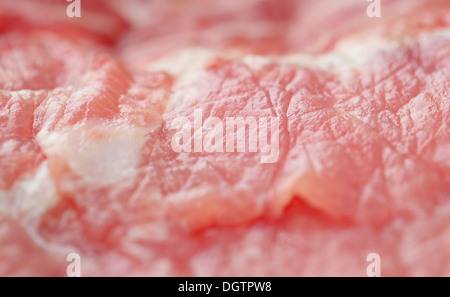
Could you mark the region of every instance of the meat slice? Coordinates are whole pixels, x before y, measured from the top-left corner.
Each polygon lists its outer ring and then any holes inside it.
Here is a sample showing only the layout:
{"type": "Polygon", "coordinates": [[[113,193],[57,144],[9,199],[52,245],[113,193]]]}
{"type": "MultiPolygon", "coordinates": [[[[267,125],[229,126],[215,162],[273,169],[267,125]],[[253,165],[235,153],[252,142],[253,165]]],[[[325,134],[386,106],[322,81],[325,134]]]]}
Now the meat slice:
{"type": "MultiPolygon", "coordinates": [[[[163,188],[176,213],[193,228],[201,228],[205,226],[241,223],[262,216],[279,216],[292,197],[298,196],[310,205],[339,220],[381,225],[395,217],[412,217],[431,211],[449,196],[447,168],[423,153],[427,144],[447,146],[449,136],[446,127],[449,122],[445,91],[432,90],[437,83],[439,90],[448,90],[448,82],[442,79],[448,71],[448,39],[436,30],[434,35],[423,37],[406,27],[403,32],[410,34],[411,41],[391,44],[381,43],[380,48],[356,47],[365,32],[343,40],[330,55],[316,57],[312,66],[308,56],[294,55],[284,58],[266,58],[211,52],[202,55],[204,59],[199,62],[197,50],[180,53],[180,63],[186,65],[181,70],[169,66],[164,69],[180,76],[163,117],[168,125],[163,127],[162,148],[174,157],[169,160],[173,166],[156,170],[169,174],[163,178],[163,188]],[[205,153],[179,154],[171,152],[170,142],[175,132],[170,130],[170,122],[177,117],[193,118],[194,110],[199,107],[203,109],[203,117],[214,116],[223,120],[227,117],[276,116],[280,119],[280,149],[278,162],[271,164],[261,164],[258,154],[211,154],[205,153]],[[431,129],[440,135],[439,141],[420,139],[420,131],[431,129]],[[352,48],[352,55],[365,56],[352,66],[346,52],[352,48]],[[410,118],[410,114],[424,114],[418,118],[410,118]]],[[[168,64],[148,61],[148,69],[163,69],[168,64]]],[[[366,39],[382,38],[378,31],[366,39]]],[[[407,23],[412,19],[406,16],[396,22],[407,23]]],[[[441,13],[435,13],[438,19],[442,19],[441,13]]]]}
{"type": "MultiPolygon", "coordinates": [[[[51,28],[15,28],[0,36],[0,243],[0,275],[65,275],[67,253],[77,252],[82,258],[82,274],[88,276],[144,275],[149,276],[356,276],[366,276],[367,254],[375,252],[382,256],[382,275],[449,275],[448,213],[450,192],[449,115],[450,40],[448,36],[450,5],[443,1],[416,2],[406,11],[395,10],[403,1],[386,2],[394,10],[376,23],[366,19],[360,29],[351,25],[361,12],[352,3],[307,5],[307,1],[288,1],[282,6],[271,0],[242,2],[240,9],[218,10],[226,1],[214,1],[202,8],[203,1],[187,1],[182,4],[149,2],[145,5],[163,18],[188,12],[177,20],[127,20],[133,29],[113,47],[99,42],[105,31],[66,29],[77,34],[63,34],[51,28]],[[171,123],[182,117],[193,121],[199,110],[204,119],[213,116],[224,123],[227,118],[276,118],[279,122],[279,143],[275,162],[262,163],[263,152],[176,152],[172,144],[177,131],[171,123]],[[325,17],[348,15],[355,15],[336,29],[324,32],[320,41],[305,33],[295,39],[295,29],[319,23],[318,33],[329,26],[325,17]],[[300,9],[314,11],[326,5],[323,19],[298,19],[300,9]],[[30,255],[27,263],[10,260],[14,246],[30,255]],[[268,31],[256,37],[251,26],[242,31],[235,28],[247,23],[257,28],[267,24],[268,31]],[[223,26],[224,33],[212,39],[210,33],[223,26]],[[41,265],[44,260],[52,264],[43,272],[41,265]],[[209,9],[215,17],[207,19],[209,9]],[[260,45],[266,40],[271,46],[260,45]]],[[[125,14],[138,8],[136,1],[114,2],[110,5],[125,14]]],[[[196,127],[190,137],[193,143],[202,132],[196,127]]]]}

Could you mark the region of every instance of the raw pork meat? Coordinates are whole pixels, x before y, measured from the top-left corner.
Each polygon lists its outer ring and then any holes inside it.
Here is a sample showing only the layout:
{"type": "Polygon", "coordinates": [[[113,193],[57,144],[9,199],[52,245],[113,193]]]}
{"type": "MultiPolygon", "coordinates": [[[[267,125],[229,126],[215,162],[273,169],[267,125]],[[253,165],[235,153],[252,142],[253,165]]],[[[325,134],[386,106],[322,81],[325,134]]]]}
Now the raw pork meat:
{"type": "Polygon", "coordinates": [[[242,0],[232,4],[229,0],[143,1],[82,1],[82,18],[67,18],[65,1],[1,0],[0,13],[0,276],[65,276],[68,253],[80,254],[82,276],[365,276],[370,252],[380,254],[382,276],[450,276],[450,23],[450,1],[399,0],[383,1],[381,19],[366,16],[367,1],[358,0],[335,1],[330,0],[310,1],[242,0]],[[269,117],[279,119],[279,145],[275,162],[261,163],[262,152],[176,152],[171,145],[177,131],[170,126],[176,118],[194,119],[196,109],[204,117],[228,118],[269,117]]]}

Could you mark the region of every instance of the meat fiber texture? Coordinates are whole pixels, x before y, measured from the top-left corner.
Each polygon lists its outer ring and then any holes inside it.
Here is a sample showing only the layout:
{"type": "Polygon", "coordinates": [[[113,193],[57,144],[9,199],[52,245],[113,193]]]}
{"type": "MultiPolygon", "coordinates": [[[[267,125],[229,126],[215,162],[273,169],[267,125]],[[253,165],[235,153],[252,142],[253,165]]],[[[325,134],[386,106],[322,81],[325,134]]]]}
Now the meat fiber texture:
{"type": "Polygon", "coordinates": [[[366,276],[368,253],[380,254],[382,276],[450,276],[450,1],[381,0],[381,18],[369,18],[365,10],[370,3],[362,0],[333,1],[253,0],[82,1],[81,18],[67,18],[65,1],[1,0],[0,11],[0,276],[65,276],[70,252],[80,254],[82,276],[366,276]],[[177,116],[192,119],[197,108],[205,118],[269,116],[279,118],[279,155],[275,163],[261,163],[261,152],[175,152],[170,145],[175,132],[169,125],[177,116]]]}

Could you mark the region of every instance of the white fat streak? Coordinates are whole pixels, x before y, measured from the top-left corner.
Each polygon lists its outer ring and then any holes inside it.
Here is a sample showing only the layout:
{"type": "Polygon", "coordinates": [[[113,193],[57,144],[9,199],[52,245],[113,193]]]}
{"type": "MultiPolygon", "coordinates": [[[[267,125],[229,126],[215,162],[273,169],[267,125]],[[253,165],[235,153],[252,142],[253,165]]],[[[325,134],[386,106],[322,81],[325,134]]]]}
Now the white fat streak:
{"type": "Polygon", "coordinates": [[[216,59],[220,57],[225,58],[237,58],[236,55],[230,52],[219,52],[214,50],[198,47],[191,48],[180,50],[146,65],[146,70],[151,72],[154,71],[163,71],[169,73],[177,78],[174,86],[171,98],[166,108],[166,111],[170,111],[181,106],[183,102],[187,102],[191,99],[195,100],[199,96],[197,88],[191,88],[191,84],[201,79],[201,76],[205,74],[205,68],[209,65],[216,59]]]}
{"type": "Polygon", "coordinates": [[[333,51],[323,54],[312,54],[300,53],[278,56],[245,55],[235,50],[227,51],[210,49],[198,47],[187,48],[167,55],[160,59],[154,60],[146,65],[146,71],[166,71],[177,78],[173,89],[173,93],[165,111],[170,111],[190,99],[195,99],[199,91],[191,87],[193,82],[201,80],[207,66],[217,58],[224,58],[240,60],[252,69],[259,69],[264,66],[271,63],[294,65],[325,71],[332,74],[345,75],[369,63],[377,53],[394,49],[400,45],[407,45],[418,41],[429,42],[441,38],[450,39],[450,29],[439,29],[432,32],[427,31],[412,37],[404,37],[402,41],[390,39],[376,32],[364,35],[356,34],[341,40],[333,51]]]}
{"type": "Polygon", "coordinates": [[[39,233],[39,226],[44,215],[60,201],[60,197],[57,190],[47,165],[47,161],[44,161],[35,171],[29,174],[19,181],[17,181],[11,189],[6,191],[0,190],[0,213],[4,213],[9,217],[19,222],[19,223],[34,243],[47,250],[49,254],[53,253],[54,256],[59,255],[62,257],[72,252],[76,251],[74,247],[61,245],[58,243],[52,243],[45,240],[39,233]]]}
{"type": "Polygon", "coordinates": [[[157,71],[165,71],[176,77],[182,81],[189,78],[191,74],[204,68],[212,59],[220,56],[219,52],[199,47],[193,47],[174,52],[157,60],[152,61],[146,65],[146,70],[150,72],[157,71]]]}
{"type": "Polygon", "coordinates": [[[252,68],[258,69],[267,64],[272,63],[297,65],[303,67],[317,69],[331,73],[340,74],[359,68],[371,62],[374,56],[382,51],[387,51],[392,50],[401,45],[410,45],[418,41],[426,43],[438,39],[450,39],[450,29],[440,29],[432,32],[424,32],[415,36],[405,36],[401,41],[390,39],[378,34],[356,35],[341,40],[337,45],[334,50],[328,53],[316,55],[300,53],[287,55],[280,57],[276,56],[268,57],[250,55],[245,57],[243,61],[252,68]]]}
{"type": "Polygon", "coordinates": [[[22,201],[15,201],[15,204],[18,210],[22,213],[26,213],[32,217],[36,217],[45,212],[55,204],[59,199],[49,171],[45,163],[43,163],[37,170],[35,174],[30,179],[22,181],[18,185],[23,195],[22,201]]]}
{"type": "Polygon", "coordinates": [[[50,157],[54,155],[64,159],[72,170],[83,179],[84,183],[100,187],[113,184],[121,180],[134,177],[137,173],[137,166],[140,160],[141,150],[145,143],[146,139],[146,129],[128,125],[114,126],[77,126],[60,131],[51,132],[41,131],[37,136],[37,141],[46,155],[50,157]]]}
{"type": "Polygon", "coordinates": [[[34,94],[40,94],[44,92],[41,90],[36,90],[22,89],[20,90],[16,90],[12,91],[6,90],[0,90],[0,94],[2,94],[20,97],[20,98],[29,99],[34,94]]]}
{"type": "Polygon", "coordinates": [[[417,41],[426,42],[431,42],[436,39],[450,39],[450,29],[439,29],[430,33],[429,31],[421,33],[415,36],[404,36],[402,40],[395,40],[376,33],[364,35],[356,34],[341,40],[337,45],[333,51],[323,54],[313,54],[299,53],[280,56],[274,56],[244,55],[234,50],[230,51],[222,51],[196,47],[183,49],[148,64],[146,70],[153,71],[151,70],[167,71],[178,78],[176,86],[184,86],[190,81],[194,81],[198,76],[200,71],[216,58],[242,59],[243,62],[253,69],[258,69],[270,63],[289,64],[331,72],[340,73],[345,70],[349,70],[363,66],[370,62],[374,56],[381,51],[386,51],[394,49],[400,45],[410,45],[417,41]]]}
{"type": "Polygon", "coordinates": [[[44,213],[49,209],[54,206],[59,199],[56,189],[45,161],[35,171],[14,184],[13,188],[7,191],[0,191],[0,211],[6,213],[14,218],[21,220],[27,225],[33,225],[33,223],[39,220],[40,215],[44,213]]]}
{"type": "Polygon", "coordinates": [[[60,247],[48,243],[39,235],[38,230],[43,215],[58,203],[60,199],[54,183],[47,166],[47,162],[42,162],[40,166],[34,171],[15,183],[13,187],[9,190],[5,191],[0,190],[0,211],[9,217],[18,221],[25,231],[36,244],[42,247],[49,248],[54,252],[59,252],[60,247]]]}
{"type": "Polygon", "coordinates": [[[8,155],[12,153],[16,150],[19,145],[19,142],[13,139],[11,139],[2,143],[2,144],[0,147],[0,155],[8,155]]]}

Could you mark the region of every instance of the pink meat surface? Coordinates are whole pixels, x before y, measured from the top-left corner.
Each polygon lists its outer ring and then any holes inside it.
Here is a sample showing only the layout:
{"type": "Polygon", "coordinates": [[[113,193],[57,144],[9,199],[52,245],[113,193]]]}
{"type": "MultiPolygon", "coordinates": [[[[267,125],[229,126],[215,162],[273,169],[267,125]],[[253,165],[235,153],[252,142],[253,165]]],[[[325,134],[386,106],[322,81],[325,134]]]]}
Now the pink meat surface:
{"type": "Polygon", "coordinates": [[[81,19],[71,19],[65,16],[65,5],[51,1],[3,1],[0,5],[0,251],[0,276],[65,276],[68,253],[79,253],[84,276],[365,276],[370,252],[380,254],[382,276],[450,276],[450,37],[450,5],[449,1],[401,0],[382,1],[382,18],[367,18],[367,1],[309,1],[243,0],[231,5],[229,0],[145,1],[83,1],[81,19]],[[193,120],[196,109],[201,109],[203,118],[213,116],[225,121],[227,117],[273,117],[279,119],[279,148],[277,162],[261,163],[262,152],[176,152],[170,144],[177,131],[171,128],[172,121],[183,116],[193,120]]]}

